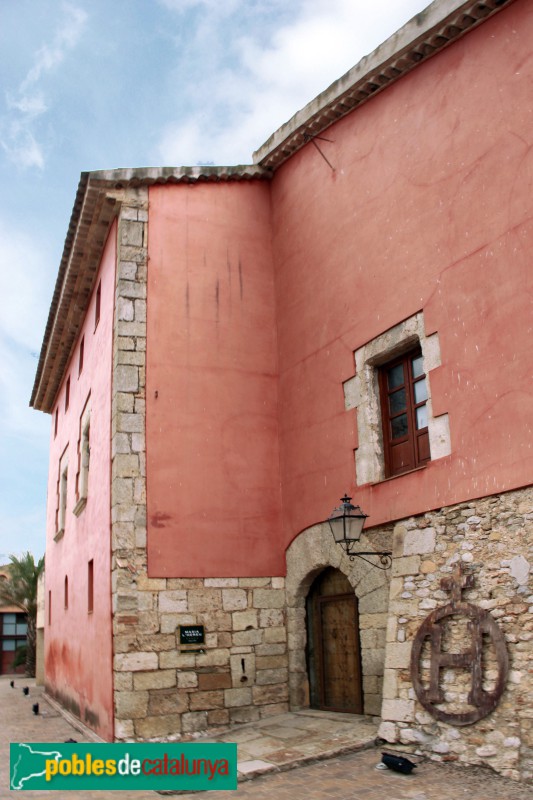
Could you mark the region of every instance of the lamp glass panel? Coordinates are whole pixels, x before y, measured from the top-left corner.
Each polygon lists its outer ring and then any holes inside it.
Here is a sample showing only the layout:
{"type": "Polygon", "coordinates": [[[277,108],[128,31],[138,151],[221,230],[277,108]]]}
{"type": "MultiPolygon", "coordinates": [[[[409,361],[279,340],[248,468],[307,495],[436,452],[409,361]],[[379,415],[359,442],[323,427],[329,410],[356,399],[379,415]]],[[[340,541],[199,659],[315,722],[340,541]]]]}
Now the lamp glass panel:
{"type": "Polygon", "coordinates": [[[331,518],[329,521],[330,526],[335,542],[339,543],[344,540],[344,530],[343,515],[337,517],[331,518]]]}
{"type": "Polygon", "coordinates": [[[351,517],[347,518],[347,538],[354,540],[359,540],[365,520],[364,515],[359,517],[351,517]]]}

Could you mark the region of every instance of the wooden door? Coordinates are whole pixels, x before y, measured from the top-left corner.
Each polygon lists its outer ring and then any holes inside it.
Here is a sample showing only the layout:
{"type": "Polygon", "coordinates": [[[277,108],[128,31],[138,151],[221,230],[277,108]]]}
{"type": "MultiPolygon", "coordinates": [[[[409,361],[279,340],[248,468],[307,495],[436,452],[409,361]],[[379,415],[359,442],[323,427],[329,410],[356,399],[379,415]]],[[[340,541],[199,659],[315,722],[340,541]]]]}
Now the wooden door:
{"type": "Polygon", "coordinates": [[[15,669],[13,667],[13,663],[15,656],[15,652],[11,651],[2,651],[0,654],[0,674],[6,674],[15,673],[15,669]]]}
{"type": "Polygon", "coordinates": [[[319,709],[363,714],[363,706],[357,599],[347,578],[338,570],[326,569],[313,583],[307,600],[308,624],[308,662],[310,685],[311,705],[319,709]]]}

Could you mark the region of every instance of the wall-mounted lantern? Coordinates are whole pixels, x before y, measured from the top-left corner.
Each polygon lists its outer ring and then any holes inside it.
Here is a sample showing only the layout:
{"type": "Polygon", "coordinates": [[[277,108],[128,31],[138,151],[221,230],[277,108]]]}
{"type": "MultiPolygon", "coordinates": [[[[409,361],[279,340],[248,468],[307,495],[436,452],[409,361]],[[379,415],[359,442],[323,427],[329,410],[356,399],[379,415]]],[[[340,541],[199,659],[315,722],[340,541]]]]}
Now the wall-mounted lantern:
{"type": "Polygon", "coordinates": [[[345,495],[341,500],[341,505],[334,509],[327,520],[336,543],[341,545],[352,562],[356,557],[360,558],[371,565],[383,570],[387,569],[392,565],[391,551],[362,551],[357,549],[367,515],[357,506],[352,505],[350,496],[345,495]],[[379,563],[369,560],[366,556],[375,556],[379,557],[379,563]]]}

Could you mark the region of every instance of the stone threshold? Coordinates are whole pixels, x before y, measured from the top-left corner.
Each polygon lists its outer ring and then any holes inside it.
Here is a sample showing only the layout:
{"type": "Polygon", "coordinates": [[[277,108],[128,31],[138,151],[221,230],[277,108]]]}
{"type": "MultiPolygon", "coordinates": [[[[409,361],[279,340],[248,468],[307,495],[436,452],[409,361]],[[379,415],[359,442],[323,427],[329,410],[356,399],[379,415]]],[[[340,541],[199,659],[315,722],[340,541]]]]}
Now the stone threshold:
{"type": "Polygon", "coordinates": [[[301,766],[314,763],[350,753],[374,748],[376,745],[376,737],[372,737],[367,740],[355,742],[354,744],[341,746],[310,755],[302,756],[296,759],[292,759],[276,764],[259,760],[244,762],[238,762],[238,782],[248,781],[265,774],[267,772],[282,772],[297,768],[301,766]]]}
{"type": "MultiPolygon", "coordinates": [[[[343,755],[377,747],[377,730],[380,719],[376,717],[323,711],[312,709],[303,709],[298,711],[274,716],[237,726],[214,735],[198,737],[197,742],[236,742],[245,752],[257,748],[257,758],[237,758],[238,783],[252,780],[268,773],[278,773],[343,755]]],[[[169,795],[188,794],[183,790],[167,790],[159,793],[169,795]]]]}

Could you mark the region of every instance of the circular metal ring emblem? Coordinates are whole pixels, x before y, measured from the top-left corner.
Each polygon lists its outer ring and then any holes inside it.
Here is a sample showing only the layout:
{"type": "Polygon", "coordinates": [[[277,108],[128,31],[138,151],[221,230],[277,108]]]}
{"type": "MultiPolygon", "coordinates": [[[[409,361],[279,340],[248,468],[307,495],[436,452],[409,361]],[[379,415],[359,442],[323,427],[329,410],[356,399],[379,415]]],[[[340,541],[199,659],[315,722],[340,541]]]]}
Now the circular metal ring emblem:
{"type": "Polygon", "coordinates": [[[473,724],[489,714],[497,705],[505,688],[509,666],[508,655],[504,636],[494,619],[486,610],[460,600],[462,589],[472,585],[472,576],[464,577],[458,572],[452,579],[443,579],[442,586],[452,592],[452,601],[446,605],[436,609],[424,620],[415,637],[411,654],[411,677],[417,698],[423,706],[435,719],[457,726],[464,726],[473,724]],[[473,709],[454,713],[442,708],[446,701],[440,680],[440,670],[451,669],[470,670],[471,684],[466,701],[473,709]],[[467,630],[470,641],[464,652],[443,652],[442,645],[444,630],[449,617],[467,617],[467,630]],[[490,690],[483,688],[484,679],[483,668],[483,636],[490,640],[497,665],[497,675],[490,690]],[[421,665],[424,646],[429,639],[429,680],[422,682],[421,665]]]}

